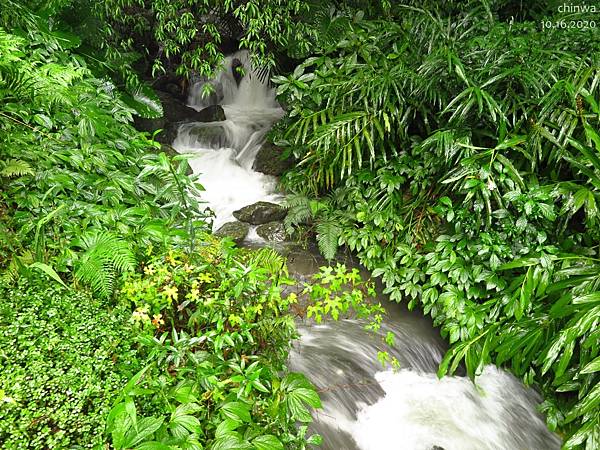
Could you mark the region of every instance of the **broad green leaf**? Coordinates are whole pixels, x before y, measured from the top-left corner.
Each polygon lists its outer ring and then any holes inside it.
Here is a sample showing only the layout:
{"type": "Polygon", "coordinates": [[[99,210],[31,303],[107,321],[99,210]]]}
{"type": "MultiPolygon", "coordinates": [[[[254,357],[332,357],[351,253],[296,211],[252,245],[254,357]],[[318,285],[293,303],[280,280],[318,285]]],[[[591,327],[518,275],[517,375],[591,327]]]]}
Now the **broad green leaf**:
{"type": "Polygon", "coordinates": [[[40,262],[35,262],[28,266],[29,267],[38,269],[42,271],[48,275],[53,279],[63,286],[68,287],[66,285],[55,270],[50,266],[44,263],[40,262]]]}
{"type": "Polygon", "coordinates": [[[239,402],[230,402],[223,405],[220,410],[224,416],[235,421],[239,421],[248,423],[251,422],[250,407],[246,404],[239,402]]]}
{"type": "Polygon", "coordinates": [[[284,446],[278,438],[272,435],[263,435],[254,439],[252,442],[256,450],[283,450],[284,446]]]}

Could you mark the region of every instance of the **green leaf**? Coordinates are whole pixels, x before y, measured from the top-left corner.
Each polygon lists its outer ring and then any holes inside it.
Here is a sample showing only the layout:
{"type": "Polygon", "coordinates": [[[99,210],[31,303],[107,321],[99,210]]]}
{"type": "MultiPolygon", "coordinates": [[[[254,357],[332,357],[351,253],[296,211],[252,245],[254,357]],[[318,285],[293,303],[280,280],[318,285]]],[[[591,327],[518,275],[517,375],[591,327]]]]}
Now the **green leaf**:
{"type": "Polygon", "coordinates": [[[579,373],[586,374],[592,373],[600,371],[600,355],[586,365],[579,373]]]}
{"type": "Polygon", "coordinates": [[[230,419],[247,423],[251,422],[250,407],[246,404],[239,402],[229,402],[222,406],[220,410],[224,416],[230,419]]]}
{"type": "Polygon", "coordinates": [[[136,110],[136,111],[140,117],[148,119],[155,119],[163,116],[163,107],[159,97],[156,94],[148,85],[139,85],[134,91],[129,94],[123,94],[123,100],[127,105],[136,110]]]}
{"type": "Polygon", "coordinates": [[[164,417],[157,418],[153,417],[148,417],[142,419],[138,421],[137,426],[137,430],[135,436],[133,440],[129,445],[134,446],[140,443],[145,439],[150,436],[160,428],[164,421],[164,417]]]}
{"type": "Polygon", "coordinates": [[[240,427],[241,423],[240,421],[229,419],[225,419],[218,425],[214,436],[218,439],[229,435],[238,428],[240,427]]]}
{"type": "Polygon", "coordinates": [[[170,446],[157,441],[148,441],[150,442],[145,442],[141,444],[136,447],[136,450],[172,450],[172,447],[170,446]]]}
{"type": "Polygon", "coordinates": [[[243,450],[252,449],[252,446],[248,443],[243,442],[242,440],[235,436],[228,435],[222,438],[215,440],[212,445],[211,450],[243,450]]]}
{"type": "Polygon", "coordinates": [[[272,435],[263,435],[254,439],[252,442],[256,450],[283,450],[284,448],[283,444],[279,440],[278,438],[272,435]]]}
{"type": "Polygon", "coordinates": [[[30,263],[29,267],[38,269],[44,272],[45,273],[60,284],[65,287],[67,287],[66,285],[55,270],[50,266],[44,263],[40,262],[35,262],[31,264],[30,263]]]}

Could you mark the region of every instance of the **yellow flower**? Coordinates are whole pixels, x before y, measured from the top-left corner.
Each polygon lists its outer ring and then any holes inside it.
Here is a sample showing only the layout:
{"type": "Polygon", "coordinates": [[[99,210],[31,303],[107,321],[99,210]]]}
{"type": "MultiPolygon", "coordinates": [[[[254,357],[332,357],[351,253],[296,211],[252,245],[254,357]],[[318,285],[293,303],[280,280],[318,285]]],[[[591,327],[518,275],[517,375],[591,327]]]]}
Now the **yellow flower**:
{"type": "Polygon", "coordinates": [[[167,298],[173,300],[177,300],[178,296],[178,291],[177,287],[171,285],[166,287],[163,290],[163,292],[167,298]]]}
{"type": "Polygon", "coordinates": [[[209,283],[213,281],[214,281],[214,279],[210,273],[200,273],[198,277],[199,281],[203,283],[209,283]]]}
{"type": "Polygon", "coordinates": [[[162,313],[161,315],[160,313],[153,316],[152,324],[157,328],[158,328],[165,323],[163,319],[162,318],[162,313]]]}

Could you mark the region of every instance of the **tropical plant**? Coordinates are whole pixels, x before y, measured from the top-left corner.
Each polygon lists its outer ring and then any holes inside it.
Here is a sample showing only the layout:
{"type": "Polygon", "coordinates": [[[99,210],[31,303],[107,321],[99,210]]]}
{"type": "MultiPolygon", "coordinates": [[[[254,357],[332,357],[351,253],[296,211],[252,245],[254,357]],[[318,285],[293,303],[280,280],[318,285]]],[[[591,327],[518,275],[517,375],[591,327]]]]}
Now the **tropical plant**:
{"type": "Polygon", "coordinates": [[[337,242],[357,252],[363,264],[381,278],[392,301],[406,300],[411,308],[419,307],[432,317],[452,346],[440,368],[440,375],[453,372],[462,361],[472,377],[491,361],[509,368],[526,382],[540,386],[547,398],[544,409],[551,427],[565,433],[565,448],[594,448],[598,440],[598,375],[595,368],[598,313],[596,303],[598,212],[597,208],[599,96],[598,35],[582,29],[550,29],[539,25],[548,21],[585,20],[584,16],[557,17],[553,9],[521,9],[511,20],[505,3],[470,1],[437,6],[409,4],[392,7],[388,19],[375,28],[377,21],[367,16],[355,22],[341,35],[335,51],[306,60],[291,75],[274,79],[289,110],[288,129],[279,136],[302,160],[300,167],[287,175],[286,186],[295,191],[298,179],[315,181],[307,191],[305,181],[292,200],[290,225],[301,224],[308,217],[337,224],[337,242]],[[320,215],[307,214],[313,204],[319,204],[320,215]],[[335,187],[325,198],[308,198],[326,192],[335,187]]]}
{"type": "Polygon", "coordinates": [[[109,295],[116,272],[132,269],[133,260],[127,252],[133,252],[136,258],[143,256],[148,245],[160,246],[177,242],[193,247],[195,230],[204,228],[208,215],[203,212],[198,196],[201,186],[187,172],[188,165],[184,155],[171,158],[159,152],[158,145],[134,130],[130,124],[134,111],[120,100],[118,92],[110,81],[94,78],[82,59],[71,53],[76,44],[57,32],[48,32],[40,27],[40,18],[29,12],[29,17],[33,22],[26,39],[0,30],[0,105],[0,126],[3,136],[0,146],[0,208],[3,212],[3,241],[11,243],[12,249],[0,262],[14,279],[19,267],[36,262],[59,274],[77,270],[76,278],[91,284],[102,295],[109,295]],[[136,243],[130,250],[108,251],[107,241],[100,245],[89,236],[106,237],[111,234],[111,241],[136,243]],[[79,255],[87,247],[89,253],[79,255]]]}
{"type": "Polygon", "coordinates": [[[195,255],[173,252],[152,259],[141,273],[127,275],[121,293],[122,299],[136,307],[131,320],[141,333],[142,350],[148,364],[125,386],[107,419],[107,429],[113,446],[118,449],[125,448],[231,448],[265,449],[306,448],[307,444],[320,442],[318,436],[306,437],[307,426],[296,427],[296,421],[306,423],[312,421],[308,407],[320,407],[320,400],[313,386],[302,375],[287,373],[284,368],[291,338],[296,334],[288,308],[294,297],[282,298],[280,284],[286,280],[285,264],[281,257],[267,249],[252,253],[236,250],[229,241],[220,242],[206,237],[195,255]]]}

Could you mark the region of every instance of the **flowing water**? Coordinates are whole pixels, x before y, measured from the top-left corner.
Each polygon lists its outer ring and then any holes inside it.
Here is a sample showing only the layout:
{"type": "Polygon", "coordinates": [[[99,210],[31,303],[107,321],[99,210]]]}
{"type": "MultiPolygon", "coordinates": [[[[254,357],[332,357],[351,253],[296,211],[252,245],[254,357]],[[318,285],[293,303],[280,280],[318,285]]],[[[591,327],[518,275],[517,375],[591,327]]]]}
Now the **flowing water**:
{"type": "MultiPolygon", "coordinates": [[[[201,123],[191,123],[181,126],[173,146],[179,153],[194,153],[198,156],[189,162],[193,171],[201,174],[199,180],[205,189],[203,198],[216,215],[213,225],[215,230],[226,222],[233,220],[233,211],[262,200],[266,201],[277,202],[282,198],[276,191],[277,180],[273,177],[253,171],[252,166],[255,156],[272,124],[283,116],[284,112],[275,100],[274,91],[255,74],[250,71],[242,78],[238,87],[231,69],[232,60],[238,58],[247,69],[249,65],[247,52],[239,52],[234,55],[226,58],[223,66],[230,69],[222,71],[212,82],[217,96],[225,112],[226,120],[221,122],[201,123]]],[[[199,110],[207,106],[214,96],[205,100],[201,95],[203,82],[198,82],[193,86],[188,105],[199,110]]]]}
{"type": "MultiPolygon", "coordinates": [[[[546,450],[560,449],[560,439],[546,429],[543,418],[535,411],[542,398],[533,390],[525,387],[512,375],[488,365],[475,384],[464,377],[456,376],[437,379],[435,372],[446,347],[427,318],[380,299],[387,306],[388,314],[378,335],[365,331],[360,321],[350,319],[319,325],[302,322],[298,324],[301,336],[290,355],[289,369],[305,373],[319,389],[324,408],[315,413],[311,430],[323,436],[323,449],[348,450],[546,450]],[[383,369],[376,357],[378,350],[386,350],[381,341],[388,331],[395,335],[395,344],[390,353],[400,361],[401,369],[396,372],[383,369]]],[[[276,191],[276,179],[253,171],[252,162],[270,126],[284,114],[276,102],[273,90],[250,70],[247,54],[240,52],[226,59],[224,71],[211,81],[216,91],[209,100],[200,95],[203,82],[195,84],[189,99],[190,106],[200,109],[217,100],[223,106],[227,119],[222,122],[184,124],[173,144],[180,153],[196,153],[191,165],[205,188],[203,198],[216,215],[214,229],[232,219],[232,211],[260,200],[279,202],[282,196],[276,191]],[[230,66],[236,57],[247,70],[238,87],[230,66]]],[[[301,282],[316,270],[321,260],[313,253],[293,252],[289,256],[290,269],[301,282]]]]}

